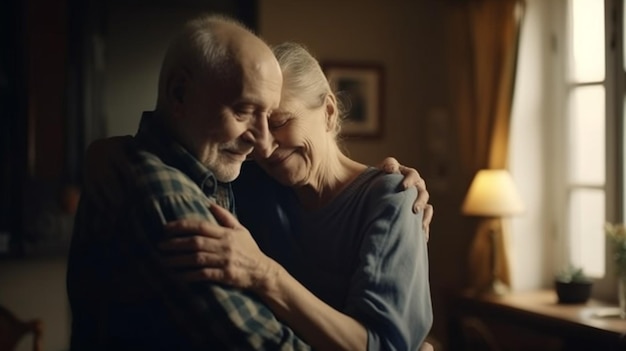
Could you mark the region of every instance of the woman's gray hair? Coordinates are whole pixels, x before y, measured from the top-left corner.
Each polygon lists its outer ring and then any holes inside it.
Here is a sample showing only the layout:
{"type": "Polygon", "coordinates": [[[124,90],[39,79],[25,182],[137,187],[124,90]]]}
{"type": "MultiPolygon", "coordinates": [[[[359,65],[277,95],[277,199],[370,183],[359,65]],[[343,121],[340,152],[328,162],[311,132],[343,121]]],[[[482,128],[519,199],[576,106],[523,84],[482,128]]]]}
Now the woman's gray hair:
{"type": "Polygon", "coordinates": [[[292,42],[285,42],[272,47],[272,50],[278,61],[283,74],[283,97],[296,98],[303,101],[306,107],[311,108],[317,108],[323,106],[328,95],[333,96],[336,102],[337,108],[337,116],[334,130],[337,136],[340,130],[341,121],[344,116],[343,105],[336,96],[332,90],[328,81],[317,59],[308,51],[304,45],[292,42]]]}

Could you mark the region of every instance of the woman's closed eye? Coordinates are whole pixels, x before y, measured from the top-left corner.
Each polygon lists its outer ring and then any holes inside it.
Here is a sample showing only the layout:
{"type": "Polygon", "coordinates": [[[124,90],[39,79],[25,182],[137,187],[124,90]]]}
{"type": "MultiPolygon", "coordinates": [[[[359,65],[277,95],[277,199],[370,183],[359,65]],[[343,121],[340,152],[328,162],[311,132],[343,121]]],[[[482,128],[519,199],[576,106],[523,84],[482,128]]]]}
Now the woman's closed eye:
{"type": "Polygon", "coordinates": [[[268,122],[268,124],[269,128],[274,130],[282,127],[286,125],[291,119],[289,116],[285,115],[281,116],[277,116],[273,115],[274,116],[271,116],[268,122]]]}

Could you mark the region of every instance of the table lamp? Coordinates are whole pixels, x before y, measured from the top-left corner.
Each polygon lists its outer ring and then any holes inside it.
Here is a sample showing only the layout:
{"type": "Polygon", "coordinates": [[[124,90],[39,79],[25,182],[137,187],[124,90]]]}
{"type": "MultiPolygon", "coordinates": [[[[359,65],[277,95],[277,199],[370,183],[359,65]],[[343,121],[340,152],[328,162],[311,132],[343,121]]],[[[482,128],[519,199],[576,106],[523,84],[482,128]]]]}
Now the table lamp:
{"type": "Polygon", "coordinates": [[[491,254],[492,259],[491,263],[492,275],[488,292],[501,295],[508,290],[506,285],[500,280],[498,271],[500,256],[498,246],[502,233],[501,223],[497,219],[522,213],[524,210],[524,206],[519,195],[512,178],[507,170],[501,169],[483,169],[476,174],[469,189],[462,206],[462,213],[468,215],[486,217],[492,219],[489,229],[491,242],[491,254]]]}

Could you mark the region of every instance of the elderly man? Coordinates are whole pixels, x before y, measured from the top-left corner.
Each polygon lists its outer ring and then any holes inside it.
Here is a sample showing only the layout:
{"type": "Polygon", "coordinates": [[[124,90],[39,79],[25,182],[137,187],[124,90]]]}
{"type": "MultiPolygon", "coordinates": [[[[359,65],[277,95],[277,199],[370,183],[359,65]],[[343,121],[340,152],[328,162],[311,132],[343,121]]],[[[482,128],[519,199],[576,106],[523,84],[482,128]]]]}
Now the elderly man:
{"type": "Polygon", "coordinates": [[[190,21],[168,50],[160,76],[158,100],[155,111],[143,114],[137,136],[112,138],[94,143],[87,152],[84,189],[77,216],[68,265],[67,285],[72,313],[71,350],[121,350],[254,349],[308,349],[307,345],[298,339],[291,330],[278,322],[270,311],[253,296],[214,284],[188,286],[175,280],[161,262],[155,245],[162,235],[162,225],[167,221],[183,218],[213,218],[208,208],[211,201],[233,210],[232,196],[228,183],[237,177],[242,163],[255,146],[261,153],[268,144],[267,115],[279,104],[282,76],[277,62],[267,45],[241,25],[227,18],[211,16],[190,21]]]}

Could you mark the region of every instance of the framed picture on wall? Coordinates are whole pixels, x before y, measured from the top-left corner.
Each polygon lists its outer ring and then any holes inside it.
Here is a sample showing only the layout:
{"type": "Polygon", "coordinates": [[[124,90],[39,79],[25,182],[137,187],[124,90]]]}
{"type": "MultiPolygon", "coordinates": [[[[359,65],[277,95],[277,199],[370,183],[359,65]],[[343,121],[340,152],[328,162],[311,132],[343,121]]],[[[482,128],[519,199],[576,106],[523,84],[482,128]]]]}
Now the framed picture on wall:
{"type": "Polygon", "coordinates": [[[348,113],[342,125],[342,136],[351,137],[378,137],[382,135],[384,78],[384,72],[382,64],[372,63],[330,62],[322,62],[322,67],[330,83],[331,87],[338,95],[348,113]]]}

